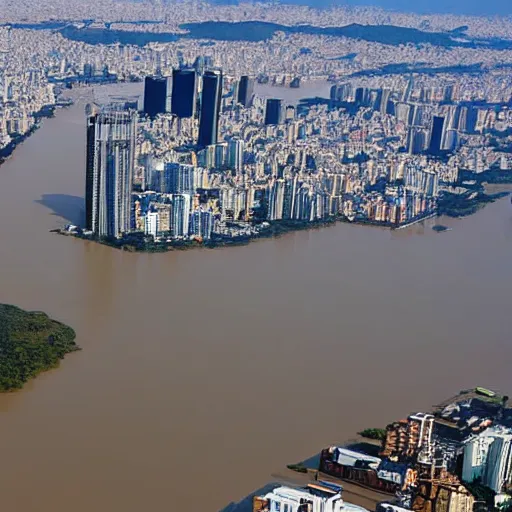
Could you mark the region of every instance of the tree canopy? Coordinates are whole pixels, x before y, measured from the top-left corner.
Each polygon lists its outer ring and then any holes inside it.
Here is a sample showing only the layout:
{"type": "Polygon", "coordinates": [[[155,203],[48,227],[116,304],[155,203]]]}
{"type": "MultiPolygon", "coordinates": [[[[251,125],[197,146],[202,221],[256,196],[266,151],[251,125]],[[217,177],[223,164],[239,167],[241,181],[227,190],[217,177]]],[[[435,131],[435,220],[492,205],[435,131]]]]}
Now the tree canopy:
{"type": "Polygon", "coordinates": [[[67,353],[78,350],[75,340],[75,332],[69,327],[48,317],[44,312],[27,312],[15,306],[0,304],[0,392],[20,389],[30,379],[42,372],[58,366],[59,362],[67,353]]]}

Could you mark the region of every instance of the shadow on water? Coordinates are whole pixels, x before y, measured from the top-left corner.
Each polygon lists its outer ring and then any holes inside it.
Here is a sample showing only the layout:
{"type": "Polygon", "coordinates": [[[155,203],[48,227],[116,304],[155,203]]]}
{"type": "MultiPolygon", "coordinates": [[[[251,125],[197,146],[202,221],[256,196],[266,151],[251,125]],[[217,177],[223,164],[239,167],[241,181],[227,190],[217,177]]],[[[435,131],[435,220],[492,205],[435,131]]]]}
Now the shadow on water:
{"type": "Polygon", "coordinates": [[[84,226],[85,212],[84,198],[81,197],[63,194],[44,194],[41,199],[34,201],[53,211],[53,215],[60,217],[70,223],[75,225],[84,226]]]}

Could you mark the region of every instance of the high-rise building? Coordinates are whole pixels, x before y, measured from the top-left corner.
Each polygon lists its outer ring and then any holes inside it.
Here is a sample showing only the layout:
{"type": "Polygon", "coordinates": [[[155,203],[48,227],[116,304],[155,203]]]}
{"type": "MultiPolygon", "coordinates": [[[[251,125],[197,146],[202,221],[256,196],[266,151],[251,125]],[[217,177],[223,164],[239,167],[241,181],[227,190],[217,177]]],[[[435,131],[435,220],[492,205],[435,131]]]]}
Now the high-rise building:
{"type": "Polygon", "coordinates": [[[432,155],[439,155],[441,148],[441,144],[443,136],[445,118],[438,116],[433,117],[432,129],[430,138],[429,149],[429,153],[432,155]]]}
{"type": "Polygon", "coordinates": [[[178,194],[194,194],[195,190],[194,185],[195,171],[195,167],[189,164],[171,163],[166,163],[164,171],[164,182],[163,191],[167,193],[178,194]]]}
{"type": "Polygon", "coordinates": [[[186,194],[175,194],[172,198],[171,232],[172,236],[177,237],[182,237],[187,236],[189,232],[190,210],[190,201],[191,203],[190,195],[186,194]]]}
{"type": "Polygon", "coordinates": [[[131,230],[131,204],[136,136],[137,116],[136,111],[102,110],[88,105],[87,114],[86,199],[86,228],[100,237],[119,237],[131,230]]]}
{"type": "Polygon", "coordinates": [[[282,123],[283,119],[283,114],[282,99],[272,99],[268,98],[266,103],[265,120],[265,125],[277,125],[282,123]]]}
{"type": "Polygon", "coordinates": [[[203,76],[203,81],[201,99],[201,107],[199,129],[198,146],[205,147],[217,143],[218,139],[219,123],[219,119],[221,107],[223,79],[222,71],[217,70],[206,71],[203,76]]]}
{"type": "Polygon", "coordinates": [[[228,168],[234,170],[236,174],[240,174],[243,170],[244,158],[244,141],[240,139],[234,138],[229,141],[228,145],[228,149],[227,164],[228,168]]]}
{"type": "Polygon", "coordinates": [[[191,215],[190,228],[190,234],[203,239],[204,240],[210,240],[213,228],[213,214],[200,208],[194,211],[191,215]]]}
{"type": "Polygon", "coordinates": [[[483,484],[499,494],[512,484],[512,430],[498,426],[487,429],[483,432],[468,439],[465,444],[462,475],[463,480],[467,482],[472,482],[476,479],[480,479],[483,484]]]}
{"type": "Polygon", "coordinates": [[[143,112],[152,118],[167,111],[167,106],[168,88],[169,82],[167,78],[163,77],[146,77],[145,80],[143,112]]]}
{"type": "Polygon", "coordinates": [[[172,86],[171,112],[180,118],[190,118],[194,117],[196,111],[197,93],[197,75],[195,69],[176,69],[173,71],[172,86]]]}
{"type": "Polygon", "coordinates": [[[242,76],[239,82],[237,90],[237,102],[245,107],[249,107],[252,101],[254,90],[254,79],[250,78],[247,76],[242,76]]]}

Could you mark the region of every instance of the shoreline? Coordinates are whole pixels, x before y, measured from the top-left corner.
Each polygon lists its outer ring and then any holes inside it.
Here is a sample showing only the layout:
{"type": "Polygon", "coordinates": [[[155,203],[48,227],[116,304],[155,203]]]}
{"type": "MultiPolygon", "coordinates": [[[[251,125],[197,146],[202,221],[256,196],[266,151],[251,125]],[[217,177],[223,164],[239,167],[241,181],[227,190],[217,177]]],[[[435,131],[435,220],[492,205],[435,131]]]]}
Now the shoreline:
{"type": "Polygon", "coordinates": [[[481,194],[477,200],[468,200],[460,207],[445,212],[440,205],[437,211],[412,219],[404,224],[394,225],[388,222],[383,222],[366,219],[357,219],[351,220],[342,215],[331,217],[327,219],[309,222],[288,220],[271,221],[269,226],[264,227],[253,235],[243,235],[232,237],[220,235],[209,241],[202,241],[197,239],[179,240],[162,242],[151,240],[150,235],[146,235],[140,232],[133,233],[122,239],[99,239],[91,235],[85,235],[82,229],[75,226],[76,230],[71,230],[67,227],[50,229],[50,232],[65,236],[96,243],[123,251],[135,253],[164,253],[176,251],[186,251],[196,249],[214,249],[241,246],[246,246],[253,242],[266,239],[279,238],[287,234],[300,231],[313,230],[329,227],[342,223],[357,226],[366,226],[387,229],[391,231],[400,231],[429,220],[445,216],[452,218],[464,218],[475,214],[487,205],[509,196],[512,192],[500,192],[492,194],[481,194]]]}
{"type": "MultiPolygon", "coordinates": [[[[478,492],[487,487],[481,486],[475,489],[475,484],[463,479],[461,475],[456,469],[443,476],[442,472],[436,475],[437,481],[432,476],[430,482],[425,472],[420,476],[419,451],[411,458],[403,458],[395,441],[394,433],[398,432],[400,424],[421,420],[423,416],[430,416],[432,423],[432,432],[441,429],[435,443],[446,451],[442,429],[447,429],[446,425],[456,428],[457,422],[450,416],[446,417],[446,406],[468,400],[475,400],[481,402],[493,419],[492,425],[509,424],[509,420],[502,418],[512,410],[508,403],[508,396],[480,387],[463,390],[453,397],[448,397],[437,405],[432,406],[426,413],[409,413],[406,420],[397,420],[387,425],[383,432],[383,439],[375,439],[360,432],[356,437],[330,446],[295,464],[290,464],[269,474],[271,480],[238,501],[233,501],[218,512],[252,512],[261,508],[252,508],[256,496],[262,497],[279,487],[283,486],[300,491],[316,485],[327,486],[331,484],[341,487],[341,498],[348,503],[364,508],[368,511],[378,510],[381,503],[391,503],[397,505],[400,492],[404,490],[400,483],[384,475],[377,474],[377,469],[373,468],[377,480],[358,478],[358,470],[361,474],[373,471],[369,467],[356,469],[353,463],[347,461],[348,472],[340,471],[344,463],[330,458],[329,454],[334,447],[349,451],[351,457],[370,457],[387,464],[397,456],[401,457],[400,464],[405,465],[412,471],[416,471],[417,476],[424,484],[441,485],[450,485],[454,484],[453,478],[457,479],[455,485],[459,485],[476,500],[478,492]]],[[[417,498],[422,492],[412,483],[409,489],[417,498]]],[[[407,509],[425,512],[426,508],[418,509],[411,506],[407,509]]],[[[491,427],[486,426],[479,429],[480,433],[491,427]]],[[[491,507],[487,510],[498,510],[491,507]]],[[[433,495],[430,500],[436,499],[433,495]]]]}
{"type": "Polygon", "coordinates": [[[11,142],[2,148],[0,148],[0,166],[15,154],[16,149],[20,146],[41,127],[44,119],[55,118],[55,111],[59,108],[67,108],[72,104],[60,103],[58,102],[54,104],[47,105],[38,111],[32,114],[36,120],[34,124],[26,133],[17,135],[11,138],[11,142]]]}
{"type": "Polygon", "coordinates": [[[280,237],[294,232],[319,229],[333,226],[339,223],[362,226],[368,226],[392,230],[400,230],[438,216],[438,213],[431,213],[427,216],[415,219],[403,225],[394,226],[389,223],[367,220],[350,220],[343,216],[330,218],[320,221],[309,222],[297,221],[274,221],[267,227],[253,235],[243,235],[235,237],[224,237],[220,236],[210,241],[188,240],[180,240],[162,243],[148,240],[146,235],[139,233],[135,233],[124,239],[105,239],[101,240],[93,236],[84,235],[82,231],[70,231],[65,228],[50,229],[50,232],[65,236],[96,243],[124,251],[136,253],[163,253],[177,251],[183,251],[195,249],[214,249],[238,246],[246,246],[255,241],[280,237]]]}

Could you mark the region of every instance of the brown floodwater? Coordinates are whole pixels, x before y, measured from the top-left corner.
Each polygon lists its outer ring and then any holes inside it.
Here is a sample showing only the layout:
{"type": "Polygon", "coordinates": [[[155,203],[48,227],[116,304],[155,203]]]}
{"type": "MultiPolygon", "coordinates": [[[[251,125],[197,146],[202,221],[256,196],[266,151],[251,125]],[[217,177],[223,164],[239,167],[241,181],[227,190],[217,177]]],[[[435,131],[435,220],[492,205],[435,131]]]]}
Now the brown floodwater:
{"type": "Polygon", "coordinates": [[[352,436],[360,428],[378,426],[427,407],[464,388],[479,385],[506,390],[511,388],[512,205],[506,198],[465,219],[442,220],[454,230],[438,234],[421,224],[399,231],[342,224],[328,228],[297,233],[236,248],[155,254],[131,254],[50,233],[49,229],[80,220],[83,214],[85,137],[83,102],[46,121],[0,169],[0,301],[43,311],[75,328],[82,351],[67,357],[59,368],[35,379],[21,392],[0,396],[0,493],[3,510],[11,512],[66,512],[166,510],[189,512],[217,511],[268,481],[274,470],[318,452],[323,446],[352,436]]]}

